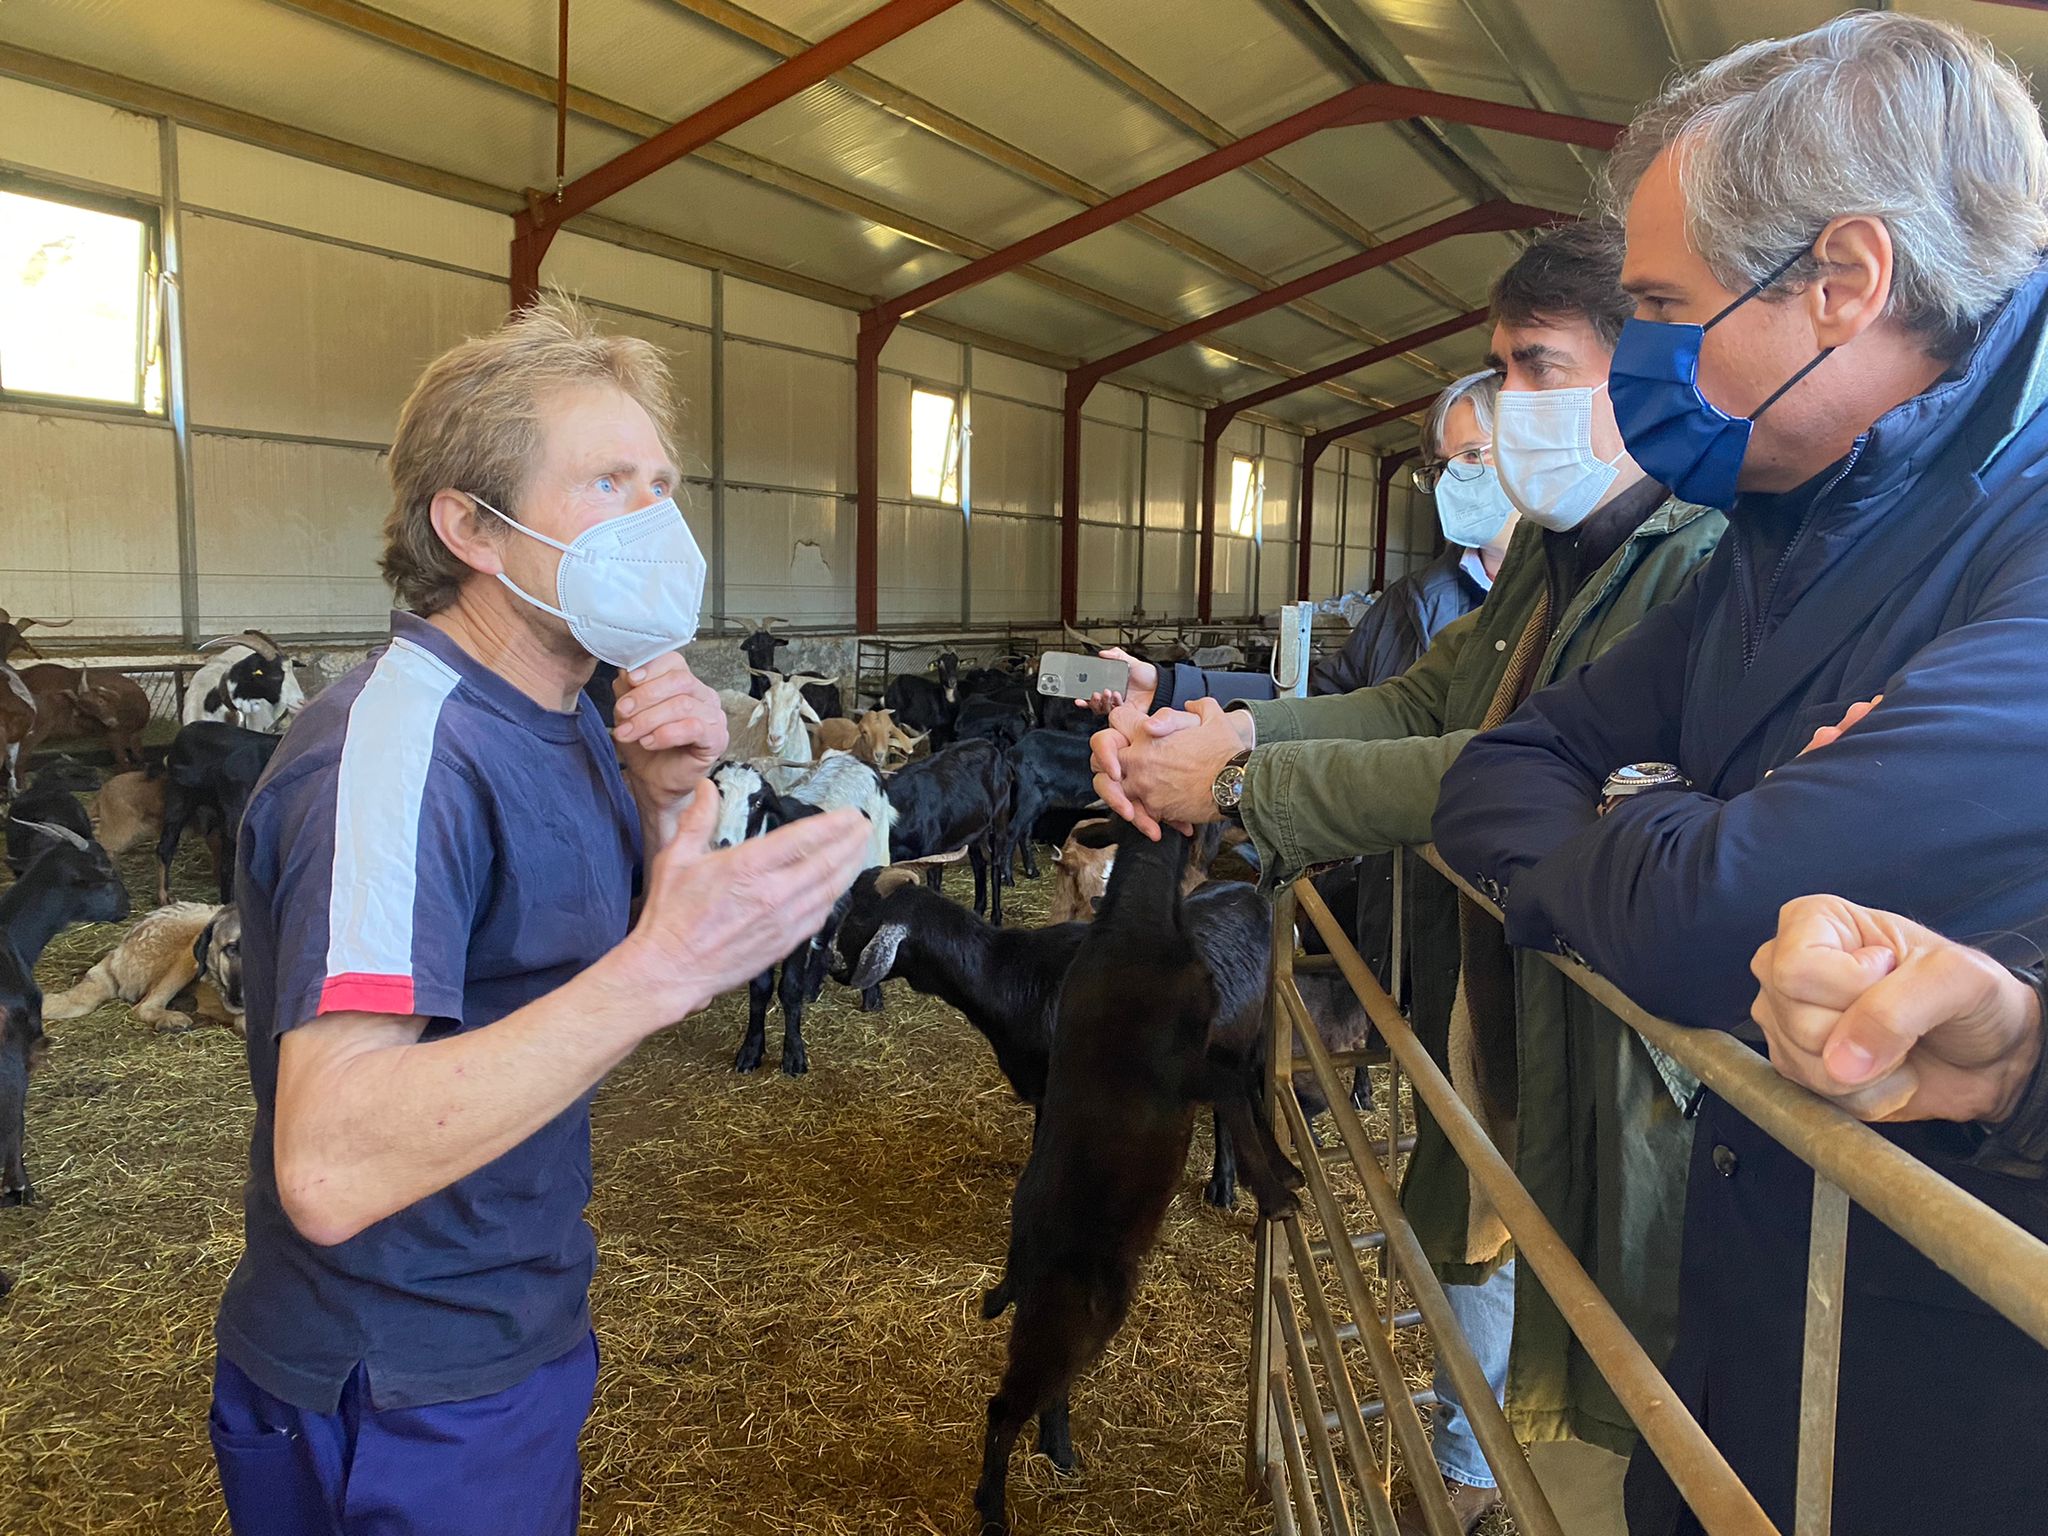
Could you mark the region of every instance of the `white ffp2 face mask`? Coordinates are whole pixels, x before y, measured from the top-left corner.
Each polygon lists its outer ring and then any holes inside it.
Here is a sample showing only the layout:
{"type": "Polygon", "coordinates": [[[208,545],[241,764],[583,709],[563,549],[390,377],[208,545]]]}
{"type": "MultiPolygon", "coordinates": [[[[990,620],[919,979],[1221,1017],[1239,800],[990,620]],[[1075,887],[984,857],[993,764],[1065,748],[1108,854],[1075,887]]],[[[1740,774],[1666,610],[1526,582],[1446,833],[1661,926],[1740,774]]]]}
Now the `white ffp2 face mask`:
{"type": "Polygon", "coordinates": [[[1517,511],[1540,526],[1560,533],[1577,527],[1597,508],[1618,477],[1625,451],[1612,461],[1600,460],[1592,446],[1592,399],[1601,386],[1536,391],[1502,390],[1495,408],[1494,454],[1502,488],[1517,511]]]}
{"type": "Polygon", "coordinates": [[[566,545],[531,528],[472,494],[472,499],[521,533],[563,552],[556,579],[559,609],[531,595],[500,572],[497,579],[526,603],[567,622],[573,636],[589,654],[627,672],[687,643],[697,635],[707,564],[674,499],[668,497],[636,512],[596,523],[566,545]]]}
{"type": "Polygon", "coordinates": [[[1447,542],[1477,549],[1493,543],[1514,515],[1514,508],[1502,490],[1496,468],[1484,464],[1472,479],[1459,480],[1446,469],[1437,479],[1433,493],[1441,527],[1447,542]]]}

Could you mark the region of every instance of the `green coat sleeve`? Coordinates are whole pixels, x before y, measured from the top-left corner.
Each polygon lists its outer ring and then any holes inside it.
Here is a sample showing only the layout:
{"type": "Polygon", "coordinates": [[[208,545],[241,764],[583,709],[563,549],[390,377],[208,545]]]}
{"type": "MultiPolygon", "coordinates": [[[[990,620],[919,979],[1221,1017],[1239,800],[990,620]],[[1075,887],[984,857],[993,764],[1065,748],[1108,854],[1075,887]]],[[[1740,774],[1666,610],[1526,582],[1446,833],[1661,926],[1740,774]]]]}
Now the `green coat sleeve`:
{"type": "Polygon", "coordinates": [[[1443,628],[1425,653],[1408,671],[1379,685],[1342,694],[1303,699],[1287,698],[1249,703],[1259,745],[1320,739],[1354,741],[1434,734],[1443,728],[1445,703],[1459,657],[1479,618],[1477,609],[1443,628]]]}
{"type": "Polygon", "coordinates": [[[1337,697],[1278,701],[1252,706],[1259,743],[1248,764],[1242,815],[1261,860],[1261,887],[1270,890],[1295,877],[1308,865],[1427,842],[1442,776],[1474,731],[1444,732],[1447,699],[1460,653],[1475,631],[1477,612],[1445,628],[1422,659],[1405,674],[1380,686],[1337,697]]]}

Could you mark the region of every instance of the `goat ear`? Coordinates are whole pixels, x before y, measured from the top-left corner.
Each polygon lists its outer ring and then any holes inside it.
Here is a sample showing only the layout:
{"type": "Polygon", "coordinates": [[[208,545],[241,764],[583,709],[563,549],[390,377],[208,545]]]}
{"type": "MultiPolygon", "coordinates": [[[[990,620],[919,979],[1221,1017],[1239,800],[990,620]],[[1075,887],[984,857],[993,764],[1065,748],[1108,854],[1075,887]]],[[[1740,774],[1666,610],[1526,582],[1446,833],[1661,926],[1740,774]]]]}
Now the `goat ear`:
{"type": "Polygon", "coordinates": [[[16,670],[11,666],[0,660],[0,679],[4,679],[8,687],[29,709],[32,714],[38,709],[36,697],[16,670]]]}
{"type": "Polygon", "coordinates": [[[822,724],[822,720],[807,700],[799,699],[799,713],[802,719],[811,724],[822,724]]]}

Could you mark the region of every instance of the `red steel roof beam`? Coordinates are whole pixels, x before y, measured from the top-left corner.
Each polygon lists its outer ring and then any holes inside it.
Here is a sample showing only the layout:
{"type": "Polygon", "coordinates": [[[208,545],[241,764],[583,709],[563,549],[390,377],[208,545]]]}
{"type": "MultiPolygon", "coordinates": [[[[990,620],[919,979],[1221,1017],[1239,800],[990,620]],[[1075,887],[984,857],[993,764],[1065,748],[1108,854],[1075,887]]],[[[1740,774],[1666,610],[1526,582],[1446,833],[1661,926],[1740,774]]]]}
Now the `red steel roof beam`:
{"type": "Polygon", "coordinates": [[[1615,143],[1624,125],[1377,82],[1356,86],[1204,155],[868,310],[876,322],[892,324],[938,301],[1122,221],[1323,129],[1406,119],[1421,116],[1605,150],[1615,143]]]}
{"type": "Polygon", "coordinates": [[[556,230],[567,221],[814,85],[871,52],[956,5],[961,0],[887,0],[881,6],[725,96],[569,183],[552,196],[531,197],[529,208],[514,217],[512,288],[515,308],[531,302],[538,292],[538,266],[556,230]]]}
{"type": "Polygon", "coordinates": [[[1571,216],[1548,209],[1495,199],[1460,212],[1296,278],[1102,358],[1080,364],[1069,376],[1090,386],[1109,374],[1152,358],[1217,331],[1459,235],[1529,229],[1569,222],[1571,216]]]}

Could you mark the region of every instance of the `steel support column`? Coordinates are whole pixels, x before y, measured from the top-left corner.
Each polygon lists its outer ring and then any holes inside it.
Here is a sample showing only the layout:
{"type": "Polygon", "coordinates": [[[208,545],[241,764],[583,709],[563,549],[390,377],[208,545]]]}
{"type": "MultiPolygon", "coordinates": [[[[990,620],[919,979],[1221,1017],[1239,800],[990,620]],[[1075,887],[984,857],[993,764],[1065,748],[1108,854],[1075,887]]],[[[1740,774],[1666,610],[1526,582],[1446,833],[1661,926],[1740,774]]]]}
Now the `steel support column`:
{"type": "Polygon", "coordinates": [[[878,8],[709,105],[546,196],[531,198],[527,209],[514,216],[510,279],[513,308],[520,308],[537,298],[539,265],[559,225],[825,79],[848,64],[958,4],[961,0],[887,0],[878,8]]]}
{"type": "Polygon", "coordinates": [[[1072,374],[1068,374],[1062,408],[1061,533],[1060,596],[1062,624],[1073,625],[1078,622],[1082,406],[1093,386],[1093,380],[1078,388],[1072,374]]]}
{"type": "Polygon", "coordinates": [[[1205,624],[1212,619],[1213,577],[1216,500],[1216,482],[1220,453],[1220,440],[1231,418],[1216,419],[1216,411],[1206,412],[1201,457],[1202,471],[1197,566],[1197,619],[1205,624]]]}
{"type": "Polygon", "coordinates": [[[1304,441],[1300,480],[1296,601],[1304,601],[1308,599],[1311,574],[1310,554],[1314,520],[1315,474],[1320,458],[1331,442],[1311,434],[1304,441]]]}
{"type": "Polygon", "coordinates": [[[882,350],[894,326],[893,322],[871,323],[872,316],[864,314],[857,337],[856,356],[856,549],[855,553],[856,633],[873,634],[878,628],[879,467],[879,363],[882,350]]]}

